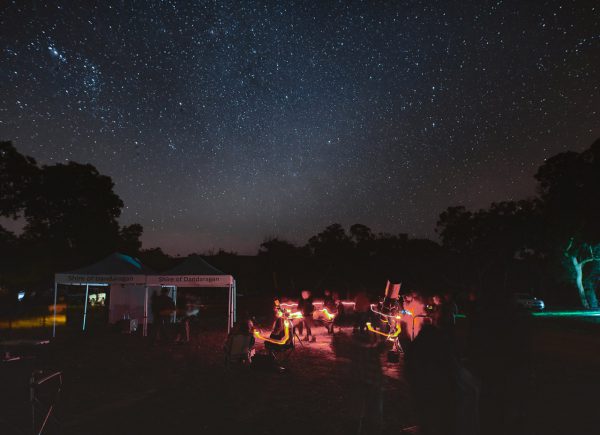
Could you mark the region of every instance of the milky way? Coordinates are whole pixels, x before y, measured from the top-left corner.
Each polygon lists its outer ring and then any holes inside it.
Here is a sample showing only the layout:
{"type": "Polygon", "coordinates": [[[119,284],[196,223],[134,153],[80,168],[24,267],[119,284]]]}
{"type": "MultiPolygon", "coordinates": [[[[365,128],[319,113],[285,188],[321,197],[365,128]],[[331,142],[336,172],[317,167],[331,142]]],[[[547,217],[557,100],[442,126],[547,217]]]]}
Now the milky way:
{"type": "Polygon", "coordinates": [[[597,1],[408,1],[336,1],[274,2],[206,1],[188,2],[143,0],[134,2],[50,2],[12,1],[0,5],[0,140],[12,140],[18,150],[48,164],[68,160],[91,163],[113,178],[126,206],[120,221],[145,225],[144,247],[160,245],[172,254],[223,248],[252,254],[266,236],[279,236],[301,243],[330,223],[363,223],[378,231],[433,237],[437,215],[449,205],[482,207],[495,200],[517,199],[534,193],[533,173],[545,158],[567,149],[582,150],[600,135],[600,16],[597,1]]]}

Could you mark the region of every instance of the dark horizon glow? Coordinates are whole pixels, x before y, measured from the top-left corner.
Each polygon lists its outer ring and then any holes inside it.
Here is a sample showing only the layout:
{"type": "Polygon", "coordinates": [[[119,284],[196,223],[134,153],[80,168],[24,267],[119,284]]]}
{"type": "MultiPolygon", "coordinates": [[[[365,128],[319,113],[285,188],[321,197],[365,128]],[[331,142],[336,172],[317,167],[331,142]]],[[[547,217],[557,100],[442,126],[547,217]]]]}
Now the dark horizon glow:
{"type": "Polygon", "coordinates": [[[71,2],[5,2],[0,8],[0,140],[12,140],[19,151],[47,164],[69,160],[92,164],[113,179],[126,206],[120,222],[144,225],[144,248],[159,246],[173,255],[222,249],[254,254],[265,237],[278,236],[301,244],[331,223],[368,225],[375,231],[433,237],[437,215],[450,205],[483,208],[493,201],[519,199],[534,194],[533,173],[546,158],[569,149],[581,151],[600,136],[600,9],[595,1],[549,1],[542,4],[503,0],[472,2],[430,1],[350,2],[306,1],[274,2],[204,1],[143,1],[129,3],[107,1],[92,7],[71,2]]]}

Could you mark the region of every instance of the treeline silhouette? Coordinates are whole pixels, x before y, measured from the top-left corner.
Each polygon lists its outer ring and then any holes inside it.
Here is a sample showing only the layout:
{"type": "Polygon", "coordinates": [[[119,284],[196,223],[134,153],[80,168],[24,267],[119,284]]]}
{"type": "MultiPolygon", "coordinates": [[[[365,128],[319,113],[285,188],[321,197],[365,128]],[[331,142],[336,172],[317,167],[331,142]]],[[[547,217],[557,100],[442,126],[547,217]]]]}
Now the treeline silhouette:
{"type": "MultiPolygon", "coordinates": [[[[536,172],[537,194],[528,199],[495,203],[486,209],[471,211],[461,206],[450,207],[440,214],[436,229],[440,241],[412,238],[405,234],[376,233],[365,225],[357,223],[347,228],[335,223],[314,235],[302,246],[277,237],[270,237],[262,243],[256,256],[245,256],[231,252],[203,253],[209,262],[236,277],[240,292],[296,295],[305,287],[319,292],[327,288],[349,295],[359,290],[380,293],[387,279],[403,283],[403,289],[425,293],[509,292],[522,291],[533,293],[557,305],[580,305],[597,308],[596,295],[600,274],[600,139],[583,152],[564,152],[546,160],[536,172]]],[[[148,266],[158,271],[167,269],[181,259],[166,255],[160,248],[141,249],[142,225],[119,226],[118,220],[124,203],[113,190],[114,184],[110,177],[100,174],[94,166],[75,163],[40,165],[32,158],[20,154],[10,142],[0,142],[0,216],[24,221],[23,231],[18,235],[0,226],[0,286],[13,301],[14,292],[23,289],[49,289],[55,272],[69,270],[94,262],[115,251],[137,256],[148,266]]]]}

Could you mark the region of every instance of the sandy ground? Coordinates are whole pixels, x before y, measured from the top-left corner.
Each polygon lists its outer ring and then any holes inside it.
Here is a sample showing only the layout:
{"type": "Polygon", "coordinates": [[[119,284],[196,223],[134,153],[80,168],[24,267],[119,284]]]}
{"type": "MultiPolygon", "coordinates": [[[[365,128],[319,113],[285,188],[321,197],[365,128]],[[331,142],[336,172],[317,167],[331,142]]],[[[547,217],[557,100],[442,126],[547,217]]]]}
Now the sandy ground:
{"type": "MultiPolygon", "coordinates": [[[[318,327],[317,342],[297,346],[285,364],[286,371],[281,373],[265,365],[225,367],[222,350],[225,334],[218,331],[200,331],[189,345],[164,344],[152,346],[143,338],[112,333],[92,334],[86,337],[64,337],[40,350],[37,359],[1,364],[0,369],[2,388],[0,424],[2,434],[30,433],[27,380],[35,366],[61,370],[64,375],[63,390],[57,411],[60,427],[51,421],[51,433],[72,434],[154,434],[177,433],[217,434],[240,433],[265,434],[355,434],[362,404],[354,359],[355,343],[350,327],[332,337],[318,327]]],[[[536,370],[530,406],[531,420],[535,423],[531,434],[593,434],[600,425],[595,395],[600,386],[600,343],[597,324],[583,328],[543,320],[536,323],[534,349],[536,370]]],[[[398,433],[416,423],[402,363],[388,363],[383,353],[381,360],[383,376],[385,433],[398,433]]]]}
{"type": "MultiPolygon", "coordinates": [[[[242,432],[259,434],[284,433],[346,433],[355,432],[362,403],[357,386],[356,371],[352,361],[353,341],[351,327],[332,336],[317,326],[317,342],[299,344],[282,365],[287,369],[282,373],[265,363],[249,367],[238,363],[225,368],[222,347],[225,337],[223,332],[199,332],[192,342],[186,345],[164,344],[153,346],[141,338],[114,334],[58,340],[39,357],[47,368],[60,368],[64,374],[64,385],[58,413],[61,425],[60,434],[191,433],[213,434],[242,432]]],[[[408,392],[401,375],[402,363],[389,363],[382,353],[381,362],[384,375],[385,427],[396,429],[414,425],[410,410],[408,392]]],[[[12,363],[16,374],[18,364],[22,367],[21,373],[11,380],[14,388],[26,389],[25,378],[33,363],[12,363]]],[[[29,416],[13,404],[11,416],[5,417],[15,432],[29,416]]],[[[265,352],[260,341],[256,346],[259,354],[265,352]]]]}

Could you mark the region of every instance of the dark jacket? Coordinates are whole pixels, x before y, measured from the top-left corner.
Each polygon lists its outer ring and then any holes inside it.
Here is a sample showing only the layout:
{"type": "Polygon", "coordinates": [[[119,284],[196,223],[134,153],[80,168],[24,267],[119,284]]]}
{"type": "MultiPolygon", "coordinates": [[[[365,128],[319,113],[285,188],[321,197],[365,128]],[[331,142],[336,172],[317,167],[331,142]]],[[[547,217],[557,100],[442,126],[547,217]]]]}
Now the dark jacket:
{"type": "Polygon", "coordinates": [[[327,308],[330,313],[336,310],[337,308],[334,300],[332,296],[325,296],[324,299],[323,304],[324,308],[327,308]]]}
{"type": "Polygon", "coordinates": [[[313,301],[312,297],[310,297],[306,299],[300,299],[299,303],[298,304],[298,310],[302,312],[303,317],[311,316],[313,316],[312,315],[314,311],[313,301]]]}

